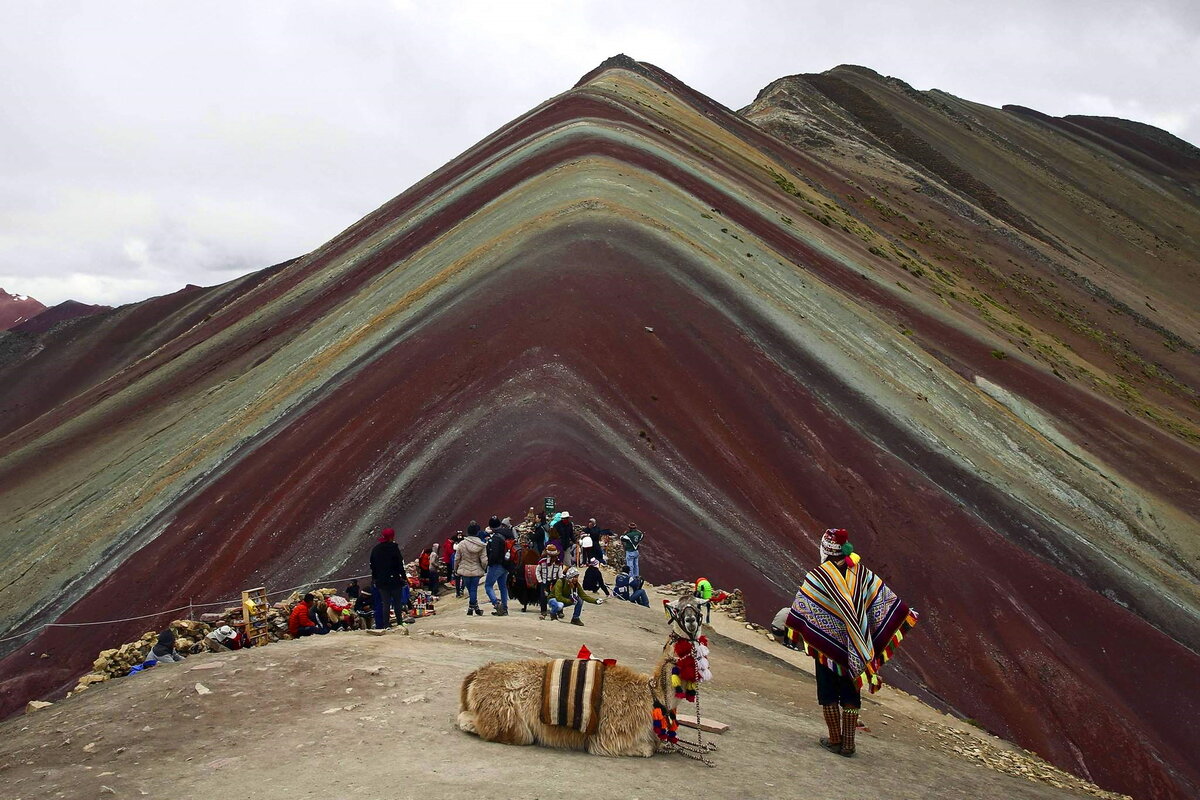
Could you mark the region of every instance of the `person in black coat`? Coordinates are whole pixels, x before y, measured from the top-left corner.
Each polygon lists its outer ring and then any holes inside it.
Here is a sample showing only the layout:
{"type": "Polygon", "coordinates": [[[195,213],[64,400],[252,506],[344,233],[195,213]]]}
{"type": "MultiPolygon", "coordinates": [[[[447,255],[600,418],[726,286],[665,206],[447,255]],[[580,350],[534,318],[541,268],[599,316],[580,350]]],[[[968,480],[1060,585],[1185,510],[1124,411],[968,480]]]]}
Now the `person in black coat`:
{"type": "Polygon", "coordinates": [[[564,557],[564,564],[571,567],[575,562],[574,557],[575,531],[569,513],[564,511],[561,517],[553,526],[553,531],[557,536],[560,543],[560,550],[564,557]]]}
{"type": "Polygon", "coordinates": [[[186,657],[175,649],[176,636],[169,628],[159,633],[156,643],[147,655],[144,663],[154,661],[161,663],[180,662],[186,657]]]}
{"type": "Polygon", "coordinates": [[[603,591],[606,597],[610,595],[610,591],[607,586],[600,568],[598,559],[592,558],[589,562],[583,578],[583,587],[586,591],[593,592],[603,591]]]}
{"type": "Polygon", "coordinates": [[[375,545],[370,554],[370,565],[375,594],[377,599],[374,607],[376,628],[385,629],[389,627],[389,609],[394,608],[398,623],[404,620],[404,608],[408,599],[408,581],[400,548],[395,541],[395,530],[387,527],[380,534],[379,543],[375,545]]]}
{"type": "Polygon", "coordinates": [[[550,540],[550,535],[547,518],[545,512],[537,512],[537,520],[533,527],[530,537],[531,545],[540,553],[544,551],[550,540]]]}

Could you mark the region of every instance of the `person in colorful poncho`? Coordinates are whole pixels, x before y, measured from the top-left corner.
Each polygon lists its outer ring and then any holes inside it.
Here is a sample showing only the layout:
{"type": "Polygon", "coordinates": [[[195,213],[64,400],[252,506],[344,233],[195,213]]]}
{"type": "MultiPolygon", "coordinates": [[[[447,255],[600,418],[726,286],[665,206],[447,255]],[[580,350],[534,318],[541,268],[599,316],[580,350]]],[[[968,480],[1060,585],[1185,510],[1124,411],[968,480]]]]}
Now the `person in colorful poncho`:
{"type": "Polygon", "coordinates": [[[821,564],[806,575],[788,615],[786,624],[788,640],[816,659],[817,699],[822,708],[829,735],[819,741],[825,748],[844,756],[852,756],[855,751],[854,737],[861,704],[861,689],[865,685],[872,694],[883,684],[877,671],[890,659],[905,633],[917,623],[917,615],[877,576],[862,563],[844,529],[828,529],[820,540],[821,564]]]}

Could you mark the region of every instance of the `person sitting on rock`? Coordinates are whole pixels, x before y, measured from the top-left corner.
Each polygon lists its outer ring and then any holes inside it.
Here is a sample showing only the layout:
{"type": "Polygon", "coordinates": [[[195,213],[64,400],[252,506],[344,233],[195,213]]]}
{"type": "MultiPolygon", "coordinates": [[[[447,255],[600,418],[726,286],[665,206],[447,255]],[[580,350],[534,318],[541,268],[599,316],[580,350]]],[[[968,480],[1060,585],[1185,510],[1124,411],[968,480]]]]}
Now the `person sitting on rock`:
{"type": "Polygon", "coordinates": [[[565,617],[563,611],[567,606],[573,606],[573,616],[570,624],[581,626],[585,623],[581,622],[582,604],[585,602],[599,605],[604,602],[603,598],[597,598],[585,592],[579,584],[579,570],[575,567],[570,567],[553,585],[548,600],[548,604],[552,613],[556,619],[561,620],[565,617]]]}
{"type": "Polygon", "coordinates": [[[599,567],[600,561],[595,558],[591,558],[584,573],[582,584],[584,589],[591,592],[603,591],[606,597],[610,595],[610,591],[606,584],[602,573],[599,567]]]}
{"type": "Polygon", "coordinates": [[[351,601],[338,595],[330,595],[324,599],[325,613],[325,620],[331,630],[342,630],[349,631],[356,627],[357,618],[353,612],[351,601]]]}
{"type": "Polygon", "coordinates": [[[792,649],[801,649],[794,644],[788,637],[786,622],[791,610],[790,607],[785,606],[779,610],[773,619],[770,628],[772,635],[785,647],[792,649]]]}
{"type": "Polygon", "coordinates": [[[144,663],[163,663],[182,662],[186,656],[175,650],[176,635],[168,628],[159,634],[157,641],[145,658],[144,663]]]}
{"type": "Polygon", "coordinates": [[[245,635],[235,630],[232,626],[223,625],[212,630],[205,638],[205,645],[213,652],[229,651],[238,650],[250,646],[245,635]]]}
{"type": "Polygon", "coordinates": [[[312,635],[323,635],[329,632],[328,628],[318,625],[314,618],[316,602],[316,596],[312,593],[307,593],[300,602],[292,610],[289,616],[289,633],[295,638],[312,635]]]}
{"type": "Polygon", "coordinates": [[[372,584],[368,584],[360,588],[357,595],[354,599],[354,612],[359,618],[361,626],[365,628],[370,628],[374,617],[374,592],[372,584]]]}
{"type": "Polygon", "coordinates": [[[645,607],[649,607],[649,597],[643,586],[643,580],[639,577],[630,577],[628,565],[621,567],[621,572],[616,578],[614,582],[613,596],[620,599],[636,603],[645,607]]]}

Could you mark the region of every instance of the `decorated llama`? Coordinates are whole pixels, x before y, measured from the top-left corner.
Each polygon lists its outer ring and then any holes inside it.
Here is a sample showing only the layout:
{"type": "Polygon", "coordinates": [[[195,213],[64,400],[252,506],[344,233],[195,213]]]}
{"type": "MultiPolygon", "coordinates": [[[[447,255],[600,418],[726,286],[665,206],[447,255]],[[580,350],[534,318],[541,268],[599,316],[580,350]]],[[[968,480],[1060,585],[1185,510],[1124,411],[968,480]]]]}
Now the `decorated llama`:
{"type": "Polygon", "coordinates": [[[665,605],[672,631],[651,676],[622,666],[591,660],[530,660],[487,664],[465,676],[461,689],[457,726],[486,740],[517,745],[533,744],[586,751],[596,755],[649,757],[659,750],[701,754],[715,749],[715,745],[694,745],[677,739],[676,707],[681,699],[695,700],[698,683],[710,679],[707,642],[700,634],[705,602],[689,596],[665,605]]]}

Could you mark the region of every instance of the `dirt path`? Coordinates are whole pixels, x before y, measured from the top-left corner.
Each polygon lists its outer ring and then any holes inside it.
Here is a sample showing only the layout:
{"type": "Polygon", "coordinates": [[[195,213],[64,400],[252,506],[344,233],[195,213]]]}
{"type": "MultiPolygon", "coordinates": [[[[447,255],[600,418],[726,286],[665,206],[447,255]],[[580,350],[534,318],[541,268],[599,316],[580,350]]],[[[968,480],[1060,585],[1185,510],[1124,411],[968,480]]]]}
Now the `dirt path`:
{"type": "Polygon", "coordinates": [[[815,744],[824,727],[815,706],[813,680],[803,658],[728,619],[716,619],[711,653],[715,680],[702,694],[703,714],[730,724],[710,769],[678,756],[618,760],[537,747],[520,748],[484,742],[454,728],[459,683],[467,671],[490,660],[571,656],[585,643],[595,654],[647,670],[657,656],[666,632],[662,612],[618,602],[585,609],[583,629],[515,611],[508,618],[466,617],[460,600],[441,603],[442,614],[413,624],[410,636],[338,633],[225,656],[205,655],[97,686],[56,705],[0,724],[0,797],[24,800],[39,798],[254,798],[277,800],[345,798],[358,800],[483,795],[499,798],[615,797],[628,798],[764,798],[825,796],[835,784],[841,797],[940,798],[982,797],[1033,798],[1075,797],[1076,793],[980,767],[944,746],[936,728],[950,720],[901,693],[887,692],[865,700],[864,714],[874,732],[861,735],[855,759],[838,758],[815,744]]]}

